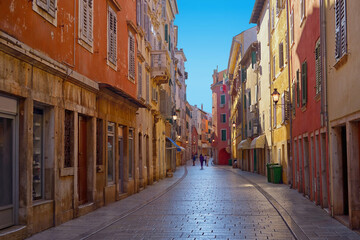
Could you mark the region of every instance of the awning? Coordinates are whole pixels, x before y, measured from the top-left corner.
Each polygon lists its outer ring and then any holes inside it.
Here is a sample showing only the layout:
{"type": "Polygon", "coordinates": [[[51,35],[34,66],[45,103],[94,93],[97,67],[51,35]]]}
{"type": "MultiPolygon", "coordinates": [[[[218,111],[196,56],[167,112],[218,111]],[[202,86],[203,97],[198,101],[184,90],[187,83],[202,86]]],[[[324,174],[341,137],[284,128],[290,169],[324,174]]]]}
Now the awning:
{"type": "Polygon", "coordinates": [[[238,144],[237,149],[250,149],[250,145],[251,141],[250,139],[247,139],[243,140],[238,144]]]}
{"type": "Polygon", "coordinates": [[[260,135],[262,136],[259,136],[253,139],[250,145],[251,150],[252,149],[259,148],[264,148],[265,146],[265,135],[260,135]]]}
{"type": "Polygon", "coordinates": [[[168,149],[175,149],[176,148],[178,152],[186,150],[184,148],[176,144],[177,143],[170,138],[168,137],[165,138],[170,141],[175,147],[169,148],[165,148],[168,149]]]}

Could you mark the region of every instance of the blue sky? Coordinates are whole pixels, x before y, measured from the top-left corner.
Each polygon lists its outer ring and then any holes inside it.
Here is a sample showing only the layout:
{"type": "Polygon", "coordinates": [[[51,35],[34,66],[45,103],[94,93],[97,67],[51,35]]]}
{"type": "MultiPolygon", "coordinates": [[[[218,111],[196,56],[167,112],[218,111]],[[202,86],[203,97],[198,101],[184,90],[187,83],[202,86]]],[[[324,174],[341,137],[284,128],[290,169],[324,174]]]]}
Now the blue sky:
{"type": "Polygon", "coordinates": [[[223,70],[227,68],[228,60],[233,36],[234,36],[247,29],[254,26],[254,24],[249,24],[251,14],[255,0],[177,0],[179,12],[175,20],[175,25],[179,26],[179,32],[178,49],[183,48],[185,54],[187,58],[185,65],[185,69],[189,73],[189,77],[186,81],[187,87],[187,100],[192,105],[198,105],[199,108],[203,102],[205,112],[211,113],[212,105],[211,91],[210,86],[212,82],[212,77],[213,71],[218,66],[219,71],[223,70]]]}

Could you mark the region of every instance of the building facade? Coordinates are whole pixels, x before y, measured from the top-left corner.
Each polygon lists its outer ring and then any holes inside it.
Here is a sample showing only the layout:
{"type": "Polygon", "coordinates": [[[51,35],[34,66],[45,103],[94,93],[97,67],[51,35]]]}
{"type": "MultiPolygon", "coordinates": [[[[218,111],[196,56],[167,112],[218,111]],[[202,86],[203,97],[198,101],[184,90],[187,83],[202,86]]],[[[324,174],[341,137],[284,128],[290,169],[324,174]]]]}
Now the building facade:
{"type": "Polygon", "coordinates": [[[227,75],[227,70],[220,71],[214,70],[213,77],[213,83],[211,86],[213,103],[212,115],[214,120],[213,125],[215,135],[213,140],[214,154],[214,159],[215,163],[221,165],[228,164],[228,160],[231,158],[230,153],[230,127],[229,123],[230,115],[229,101],[230,103],[229,90],[229,83],[227,75]]]}

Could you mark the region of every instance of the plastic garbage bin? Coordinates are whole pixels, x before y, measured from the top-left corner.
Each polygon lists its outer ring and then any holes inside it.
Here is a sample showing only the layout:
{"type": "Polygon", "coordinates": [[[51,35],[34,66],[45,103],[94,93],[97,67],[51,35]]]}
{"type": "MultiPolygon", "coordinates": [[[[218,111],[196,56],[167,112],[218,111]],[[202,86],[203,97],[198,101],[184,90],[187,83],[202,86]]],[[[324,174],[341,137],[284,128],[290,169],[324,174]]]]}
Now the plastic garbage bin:
{"type": "Polygon", "coordinates": [[[276,184],[280,184],[282,181],[282,166],[277,164],[278,165],[275,165],[271,166],[272,175],[273,177],[272,182],[276,184]]]}
{"type": "Polygon", "coordinates": [[[272,179],[271,181],[272,177],[272,173],[271,166],[276,165],[276,163],[268,163],[266,164],[267,168],[267,176],[268,182],[272,182],[272,179]]]}
{"type": "Polygon", "coordinates": [[[232,166],[232,159],[227,160],[230,162],[228,162],[229,166],[232,166]]]}

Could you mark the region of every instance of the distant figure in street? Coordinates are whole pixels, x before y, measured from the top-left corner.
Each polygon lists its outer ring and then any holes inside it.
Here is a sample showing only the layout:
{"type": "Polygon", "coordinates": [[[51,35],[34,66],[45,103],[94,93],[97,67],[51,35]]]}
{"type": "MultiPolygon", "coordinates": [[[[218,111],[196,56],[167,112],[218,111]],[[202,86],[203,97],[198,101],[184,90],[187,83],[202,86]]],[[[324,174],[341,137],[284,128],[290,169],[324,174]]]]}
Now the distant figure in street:
{"type": "Polygon", "coordinates": [[[200,154],[200,160],[201,166],[201,170],[203,170],[203,168],[204,158],[202,154],[200,154]]]}
{"type": "Polygon", "coordinates": [[[195,153],[192,158],[193,162],[193,166],[195,166],[196,157],[195,153]]]}

